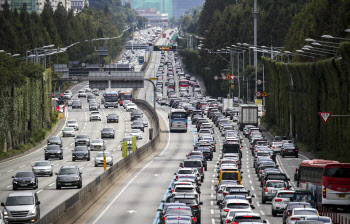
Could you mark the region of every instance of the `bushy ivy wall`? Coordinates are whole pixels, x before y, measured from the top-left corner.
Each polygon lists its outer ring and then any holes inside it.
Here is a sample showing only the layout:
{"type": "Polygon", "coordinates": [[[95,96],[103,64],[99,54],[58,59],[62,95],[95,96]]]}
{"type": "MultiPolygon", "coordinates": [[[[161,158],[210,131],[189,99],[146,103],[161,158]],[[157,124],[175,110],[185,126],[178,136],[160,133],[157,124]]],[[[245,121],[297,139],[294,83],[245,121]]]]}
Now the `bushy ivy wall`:
{"type": "Polygon", "coordinates": [[[266,121],[274,124],[279,128],[281,132],[291,137],[310,146],[312,150],[322,158],[333,159],[349,162],[350,158],[350,117],[338,117],[332,116],[325,125],[317,112],[331,112],[335,115],[350,115],[350,105],[349,101],[350,93],[349,87],[350,69],[350,43],[344,43],[340,45],[339,51],[342,57],[324,60],[313,63],[283,63],[264,58],[265,72],[267,80],[266,88],[269,95],[266,100],[266,121]]]}
{"type": "Polygon", "coordinates": [[[5,152],[25,143],[27,143],[32,136],[39,132],[41,132],[50,126],[50,118],[52,111],[52,106],[51,93],[52,87],[51,70],[47,70],[37,77],[24,77],[24,79],[20,85],[12,85],[2,86],[0,90],[0,152],[5,152]]]}

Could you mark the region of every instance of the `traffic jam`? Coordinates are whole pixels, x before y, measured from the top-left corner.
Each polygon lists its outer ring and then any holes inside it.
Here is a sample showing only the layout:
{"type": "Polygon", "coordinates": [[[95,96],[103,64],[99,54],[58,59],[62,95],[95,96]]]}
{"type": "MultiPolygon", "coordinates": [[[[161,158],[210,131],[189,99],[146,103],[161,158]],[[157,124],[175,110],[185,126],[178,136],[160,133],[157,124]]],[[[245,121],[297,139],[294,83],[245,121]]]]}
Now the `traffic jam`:
{"type": "MultiPolygon", "coordinates": [[[[284,159],[299,159],[299,150],[294,141],[284,136],[275,136],[268,140],[258,126],[261,112],[257,106],[250,104],[240,104],[230,103],[228,99],[204,97],[199,84],[193,76],[184,73],[176,52],[162,52],[160,63],[156,75],[158,79],[156,83],[157,89],[156,99],[159,105],[170,107],[169,119],[171,132],[176,130],[173,126],[173,114],[186,113],[186,118],[182,120],[186,123],[185,131],[190,130],[194,133],[195,143],[193,148],[188,148],[188,154],[183,159],[178,168],[174,168],[174,176],[167,190],[165,200],[162,200],[156,216],[158,223],[164,224],[173,223],[202,223],[202,213],[201,186],[211,186],[219,213],[219,220],[215,219],[212,223],[228,223],[232,224],[245,223],[269,223],[268,216],[255,207],[267,204],[271,205],[271,211],[272,217],[279,217],[280,223],[286,224],[309,223],[336,223],[329,217],[321,215],[323,210],[326,206],[336,208],[338,204],[345,204],[349,202],[348,196],[350,189],[344,189],[348,193],[341,194],[335,198],[333,192],[325,193],[327,186],[321,186],[321,191],[316,191],[316,185],[322,185],[326,170],[329,164],[335,164],[335,168],[341,173],[338,179],[333,182],[342,180],[343,184],[347,184],[343,177],[349,177],[350,165],[327,160],[304,160],[297,170],[292,181],[280,166],[284,159]],[[311,182],[307,185],[301,182],[305,177],[306,172],[301,172],[303,164],[317,164],[320,168],[317,174],[320,178],[311,182]],[[243,183],[246,178],[254,175],[257,177],[253,179],[261,189],[259,194],[252,192],[252,181],[243,183]],[[210,181],[212,177],[205,177],[210,163],[215,164],[216,181],[210,181]],[[336,199],[330,204],[325,203],[326,199],[332,197],[336,199]],[[253,161],[253,167],[248,163],[249,159],[253,161]],[[167,89],[163,91],[163,80],[167,89]],[[175,69],[172,63],[173,58],[175,62],[175,69]],[[247,161],[247,168],[242,165],[247,161]],[[166,73],[166,80],[162,75],[166,73]],[[254,174],[248,170],[253,170],[254,174]]],[[[348,211],[346,205],[342,211],[348,211]]]]}

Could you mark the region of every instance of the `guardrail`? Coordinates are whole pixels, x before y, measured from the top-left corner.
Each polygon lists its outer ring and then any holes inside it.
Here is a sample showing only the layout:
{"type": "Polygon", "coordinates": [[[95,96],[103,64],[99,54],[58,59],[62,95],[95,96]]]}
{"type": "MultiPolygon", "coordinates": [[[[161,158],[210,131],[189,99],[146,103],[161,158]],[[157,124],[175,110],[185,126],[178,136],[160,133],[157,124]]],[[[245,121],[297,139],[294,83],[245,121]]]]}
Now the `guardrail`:
{"type": "Polygon", "coordinates": [[[124,158],[115,164],[109,169],[97,177],[91,182],[69,198],[45,215],[37,222],[38,224],[59,223],[68,223],[72,221],[72,217],[78,217],[86,211],[116,180],[126,173],[135,165],[151,153],[155,151],[160,141],[159,117],[154,109],[147,101],[138,99],[133,100],[137,105],[137,106],[150,116],[152,120],[154,136],[153,139],[129,155],[128,157],[124,158]]]}

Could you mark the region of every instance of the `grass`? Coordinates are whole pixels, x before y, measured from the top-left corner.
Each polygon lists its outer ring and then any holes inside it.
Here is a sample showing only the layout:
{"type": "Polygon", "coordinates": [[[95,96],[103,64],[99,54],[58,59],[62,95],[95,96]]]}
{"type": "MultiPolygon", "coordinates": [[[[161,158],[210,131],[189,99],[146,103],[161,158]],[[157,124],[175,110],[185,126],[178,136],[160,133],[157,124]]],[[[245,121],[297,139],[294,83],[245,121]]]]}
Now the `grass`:
{"type": "Polygon", "coordinates": [[[0,152],[0,159],[1,159],[17,155],[25,152],[29,150],[37,145],[49,135],[57,123],[58,121],[58,112],[54,111],[51,116],[51,121],[49,124],[47,129],[41,129],[35,132],[32,137],[28,140],[28,142],[22,145],[18,146],[11,150],[7,152],[0,152]]]}

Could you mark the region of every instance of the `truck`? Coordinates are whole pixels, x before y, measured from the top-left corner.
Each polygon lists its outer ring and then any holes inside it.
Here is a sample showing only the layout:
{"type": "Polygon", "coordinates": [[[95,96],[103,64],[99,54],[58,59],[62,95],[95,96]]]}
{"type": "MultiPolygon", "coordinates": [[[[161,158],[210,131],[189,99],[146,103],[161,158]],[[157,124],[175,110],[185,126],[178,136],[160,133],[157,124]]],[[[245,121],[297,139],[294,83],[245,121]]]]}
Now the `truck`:
{"type": "Polygon", "coordinates": [[[223,105],[222,110],[223,113],[227,108],[233,108],[233,99],[231,98],[223,98],[222,101],[223,105]]]}
{"type": "Polygon", "coordinates": [[[258,107],[255,105],[248,105],[244,104],[239,106],[239,113],[238,122],[239,130],[243,131],[243,129],[245,126],[246,125],[252,125],[257,126],[258,124],[258,107]]]}

